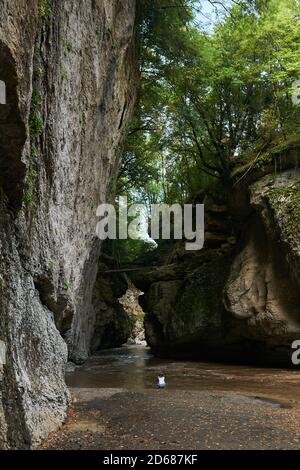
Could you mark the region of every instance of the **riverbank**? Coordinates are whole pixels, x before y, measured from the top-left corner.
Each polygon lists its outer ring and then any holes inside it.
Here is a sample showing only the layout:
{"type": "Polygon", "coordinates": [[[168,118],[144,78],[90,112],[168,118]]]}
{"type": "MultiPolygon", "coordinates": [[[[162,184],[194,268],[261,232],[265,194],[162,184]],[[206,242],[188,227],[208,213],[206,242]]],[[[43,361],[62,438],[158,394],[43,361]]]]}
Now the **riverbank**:
{"type": "Polygon", "coordinates": [[[49,436],[39,449],[122,449],[127,450],[150,449],[156,450],[171,449],[300,449],[300,432],[298,424],[300,417],[300,400],[299,371],[293,370],[256,368],[230,365],[164,360],[154,358],[146,347],[126,347],[104,352],[89,359],[87,363],[69,373],[67,379],[73,399],[67,420],[59,431],[49,436]],[[168,386],[166,390],[156,390],[155,380],[160,370],[166,375],[168,386]]]}
{"type": "Polygon", "coordinates": [[[67,420],[63,427],[49,438],[40,448],[45,449],[92,449],[122,449],[126,450],[151,449],[155,450],[172,449],[289,449],[300,449],[300,432],[299,428],[300,406],[290,400],[282,401],[271,400],[229,392],[187,391],[169,390],[161,391],[155,390],[129,391],[117,389],[71,389],[74,402],[67,420]]]}

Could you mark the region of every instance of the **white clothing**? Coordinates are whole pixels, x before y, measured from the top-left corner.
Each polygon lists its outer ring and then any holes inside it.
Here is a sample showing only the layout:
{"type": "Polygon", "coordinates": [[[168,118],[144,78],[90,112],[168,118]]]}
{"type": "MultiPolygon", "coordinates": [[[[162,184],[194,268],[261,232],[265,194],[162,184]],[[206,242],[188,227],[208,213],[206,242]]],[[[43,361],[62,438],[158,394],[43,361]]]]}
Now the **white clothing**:
{"type": "Polygon", "coordinates": [[[166,377],[158,377],[158,385],[160,386],[164,386],[166,385],[165,378],[166,377]]]}

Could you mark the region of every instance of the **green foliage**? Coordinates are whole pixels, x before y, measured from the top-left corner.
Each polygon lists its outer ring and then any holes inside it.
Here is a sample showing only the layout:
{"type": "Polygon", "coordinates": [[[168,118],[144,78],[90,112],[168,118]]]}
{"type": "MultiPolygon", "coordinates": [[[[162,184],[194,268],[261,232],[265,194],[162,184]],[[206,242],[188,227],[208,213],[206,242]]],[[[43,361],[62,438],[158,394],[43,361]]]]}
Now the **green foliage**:
{"type": "Polygon", "coordinates": [[[40,112],[41,101],[41,97],[35,90],[32,95],[31,106],[31,110],[29,120],[29,125],[30,135],[32,139],[38,138],[43,131],[44,127],[44,125],[43,120],[42,120],[40,112]]]}
{"type": "MultiPolygon", "coordinates": [[[[205,0],[141,0],[138,4],[139,29],[138,34],[142,81],[139,105],[125,144],[117,186],[117,194],[128,194],[131,200],[148,204],[163,202],[171,204],[175,202],[184,203],[198,198],[204,191],[212,193],[216,199],[224,200],[235,182],[249,171],[260,170],[273,165],[275,173],[280,167],[282,156],[299,147],[300,107],[292,102],[293,83],[300,78],[300,6],[298,0],[242,0],[228,1],[213,29],[202,28],[196,25],[200,10],[205,0]]],[[[133,259],[143,245],[130,243],[119,248],[122,257],[133,259]]],[[[220,10],[224,1],[213,3],[220,10]]]]}
{"type": "Polygon", "coordinates": [[[155,245],[142,239],[138,240],[126,239],[128,240],[113,240],[112,247],[112,254],[114,258],[120,262],[125,263],[133,263],[139,259],[140,259],[143,254],[149,253],[155,249],[155,245]]]}
{"type": "Polygon", "coordinates": [[[35,146],[33,144],[31,151],[31,153],[29,163],[29,167],[26,182],[26,187],[23,198],[23,208],[28,208],[33,206],[34,204],[34,195],[36,184],[36,180],[38,175],[37,172],[37,158],[38,154],[35,146]]]}
{"type": "Polygon", "coordinates": [[[72,42],[71,41],[67,41],[66,46],[68,52],[72,52],[74,51],[74,47],[72,42]]]}
{"type": "Polygon", "coordinates": [[[31,107],[29,119],[29,129],[31,141],[31,151],[29,161],[29,166],[27,175],[26,180],[26,186],[23,198],[23,208],[28,208],[34,206],[34,196],[36,185],[37,175],[38,177],[37,168],[37,163],[38,153],[37,148],[34,142],[42,133],[44,129],[44,124],[42,119],[40,110],[41,106],[41,97],[39,93],[34,89],[32,96],[31,103],[31,107]]]}
{"type": "MultiPolygon", "coordinates": [[[[119,210],[117,213],[117,239],[110,242],[110,250],[115,260],[126,263],[133,262],[142,256],[142,254],[150,252],[156,247],[156,243],[149,238],[147,232],[146,234],[147,226],[143,224],[146,220],[138,220],[138,225],[137,223],[133,229],[132,222],[136,222],[136,217],[140,217],[141,213],[137,210],[135,215],[128,215],[127,220],[127,230],[129,234],[131,231],[131,237],[124,240],[118,237],[119,229],[118,231],[119,223],[119,210]],[[134,233],[134,239],[131,238],[134,233]]],[[[128,199],[128,209],[134,202],[132,199],[128,199]]]]}
{"type": "Polygon", "coordinates": [[[63,80],[68,80],[68,74],[66,70],[67,69],[62,69],[60,73],[61,76],[63,80]]]}
{"type": "Polygon", "coordinates": [[[186,43],[189,42],[189,34],[187,30],[187,26],[194,18],[193,8],[198,2],[194,0],[171,1],[167,0],[140,0],[138,3],[138,25],[139,23],[138,35],[142,67],[149,68],[150,64],[154,70],[158,70],[165,63],[178,63],[179,58],[184,59],[186,43]]]}
{"type": "Polygon", "coordinates": [[[167,146],[168,132],[168,117],[169,89],[165,86],[164,77],[164,69],[167,63],[171,67],[178,62],[180,56],[184,60],[186,45],[192,43],[186,27],[193,17],[192,6],[195,2],[185,0],[179,3],[166,0],[141,0],[138,4],[138,13],[139,27],[138,36],[142,77],[140,106],[130,129],[123,156],[117,190],[119,194],[131,192],[131,197],[150,205],[167,199],[169,187],[166,175],[173,173],[175,161],[169,161],[164,154],[163,150],[167,146]]]}
{"type": "Polygon", "coordinates": [[[50,18],[52,14],[52,10],[48,0],[39,0],[39,16],[42,18],[50,18]]]}
{"type": "Polygon", "coordinates": [[[34,193],[35,195],[37,176],[38,176],[37,167],[38,151],[36,145],[36,141],[40,136],[44,129],[44,124],[41,115],[41,104],[42,100],[40,95],[35,89],[32,94],[31,103],[31,108],[29,118],[29,130],[31,142],[31,151],[29,159],[29,166],[26,179],[26,186],[23,198],[23,208],[29,208],[34,206],[34,193]]]}
{"type": "Polygon", "coordinates": [[[280,162],[281,158],[287,158],[292,152],[297,153],[300,151],[300,139],[298,135],[294,136],[289,136],[289,138],[283,142],[279,144],[275,145],[271,145],[264,151],[259,147],[250,150],[252,151],[244,154],[242,159],[240,159],[240,164],[234,168],[231,175],[233,180],[241,176],[250,170],[250,169],[255,170],[262,168],[271,164],[276,168],[278,167],[280,170],[280,162]]]}
{"type": "Polygon", "coordinates": [[[268,196],[272,207],[275,212],[278,219],[283,220],[282,227],[283,233],[288,241],[293,244],[298,236],[300,225],[300,183],[295,183],[294,185],[275,188],[273,188],[269,191],[268,196]]]}
{"type": "Polygon", "coordinates": [[[157,1],[144,0],[139,3],[139,40],[141,60],[142,86],[139,109],[130,130],[125,148],[118,188],[119,193],[130,192],[133,198],[149,204],[160,201],[171,203],[193,199],[201,189],[210,185],[214,179],[219,178],[225,187],[229,187],[236,167],[240,169],[245,165],[244,155],[254,155],[256,169],[273,158],[273,148],[285,145],[300,130],[300,108],[292,103],[292,84],[300,78],[300,36],[299,3],[295,0],[260,0],[233,2],[227,15],[219,20],[212,32],[194,27],[194,11],[201,8],[201,1],[157,1]]]}
{"type": "Polygon", "coordinates": [[[84,125],[86,124],[86,119],[84,114],[82,114],[79,119],[80,126],[81,125],[85,126],[84,125]]]}

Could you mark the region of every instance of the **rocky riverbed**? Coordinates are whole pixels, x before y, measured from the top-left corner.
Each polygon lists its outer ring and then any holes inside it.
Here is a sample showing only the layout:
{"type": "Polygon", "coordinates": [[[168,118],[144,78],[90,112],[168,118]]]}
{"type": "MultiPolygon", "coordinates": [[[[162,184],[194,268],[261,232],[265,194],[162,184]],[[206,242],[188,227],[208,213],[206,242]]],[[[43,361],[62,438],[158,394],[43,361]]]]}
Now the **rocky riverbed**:
{"type": "Polygon", "coordinates": [[[298,385],[299,374],[297,370],[268,369],[194,362],[177,362],[153,358],[146,348],[127,347],[103,353],[90,359],[87,364],[68,374],[68,380],[73,400],[66,422],[57,433],[52,434],[48,440],[42,444],[41,449],[260,449],[298,449],[300,445],[300,433],[298,425],[300,414],[300,391],[298,385]],[[156,375],[160,370],[166,375],[168,386],[166,390],[157,390],[155,386],[156,375]]]}

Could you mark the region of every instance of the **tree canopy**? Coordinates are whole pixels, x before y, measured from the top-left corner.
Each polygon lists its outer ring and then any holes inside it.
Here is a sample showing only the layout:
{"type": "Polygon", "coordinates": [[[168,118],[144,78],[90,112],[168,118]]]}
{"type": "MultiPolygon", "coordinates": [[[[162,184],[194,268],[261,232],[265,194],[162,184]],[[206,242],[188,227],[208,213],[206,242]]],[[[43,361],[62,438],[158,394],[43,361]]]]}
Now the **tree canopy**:
{"type": "Polygon", "coordinates": [[[150,203],[158,200],[181,201],[193,195],[212,178],[230,179],[231,169],[245,153],[255,148],[270,146],[287,139],[298,131],[300,120],[299,108],[291,100],[293,83],[300,78],[300,13],[298,0],[270,0],[247,2],[232,2],[229,10],[225,3],[222,19],[218,21],[212,31],[203,30],[195,26],[195,19],[202,3],[198,1],[146,1],[140,2],[140,22],[139,39],[141,55],[142,87],[139,108],[128,134],[119,181],[119,191],[132,192],[135,196],[150,203]]]}
{"type": "Polygon", "coordinates": [[[266,0],[215,2],[208,2],[219,14],[211,28],[201,27],[201,21],[205,0],[143,0],[139,2],[138,21],[139,26],[138,37],[142,81],[139,105],[134,119],[129,130],[123,154],[117,189],[119,194],[127,194],[133,200],[150,204],[160,201],[169,203],[190,201],[204,188],[216,179],[227,185],[232,184],[232,170],[241,163],[246,154],[256,154],[290,139],[300,131],[300,107],[292,101],[293,85],[300,77],[300,0],[266,0]]]}

